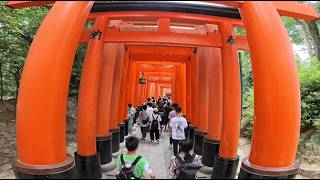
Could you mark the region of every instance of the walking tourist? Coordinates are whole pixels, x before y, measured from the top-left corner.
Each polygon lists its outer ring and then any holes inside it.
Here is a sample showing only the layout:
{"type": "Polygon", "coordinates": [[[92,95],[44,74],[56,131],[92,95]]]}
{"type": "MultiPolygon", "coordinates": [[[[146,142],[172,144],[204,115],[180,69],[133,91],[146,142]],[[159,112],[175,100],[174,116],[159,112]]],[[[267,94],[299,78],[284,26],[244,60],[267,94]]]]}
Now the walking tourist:
{"type": "Polygon", "coordinates": [[[133,128],[133,120],[135,116],[136,110],[132,105],[130,102],[128,105],[128,116],[129,122],[128,126],[129,132],[132,132],[133,128]]]}
{"type": "MultiPolygon", "coordinates": [[[[171,119],[175,117],[176,115],[176,109],[178,106],[177,102],[176,104],[175,102],[173,105],[172,103],[171,111],[170,111],[168,116],[169,122],[170,125],[170,123],[171,119]]],[[[173,144],[172,135],[172,130],[170,126],[169,124],[169,131],[170,141],[169,140],[170,144],[170,148],[172,144],[173,144]]]]}
{"type": "Polygon", "coordinates": [[[140,127],[142,135],[142,141],[145,141],[149,126],[149,115],[146,110],[147,110],[147,105],[143,105],[142,107],[142,111],[140,113],[139,117],[140,123],[140,127]]]}
{"type": "Polygon", "coordinates": [[[157,108],[155,108],[152,115],[149,117],[150,121],[150,134],[151,142],[154,142],[155,138],[158,144],[159,142],[160,136],[159,132],[160,134],[160,122],[162,121],[157,108]]]}
{"type": "Polygon", "coordinates": [[[180,145],[181,153],[178,154],[172,157],[170,161],[169,168],[169,174],[172,178],[173,179],[196,179],[196,176],[197,170],[204,166],[202,164],[202,160],[201,156],[199,156],[193,153],[190,153],[193,147],[193,143],[190,139],[186,139],[181,141],[179,145],[180,145]]]}
{"type": "Polygon", "coordinates": [[[170,120],[170,124],[169,124],[172,130],[172,137],[173,143],[174,155],[177,155],[178,153],[178,146],[179,142],[180,142],[185,139],[185,130],[188,126],[187,120],[183,117],[180,106],[179,108],[178,106],[176,109],[176,117],[175,117],[170,120]]]}
{"type": "Polygon", "coordinates": [[[147,160],[145,159],[141,156],[137,155],[136,151],[137,151],[139,145],[139,141],[140,140],[135,137],[131,136],[126,139],[125,144],[126,148],[128,152],[124,154],[120,155],[117,161],[117,167],[119,171],[117,174],[117,179],[145,179],[147,178],[143,175],[146,174],[152,179],[155,179],[155,174],[151,168],[147,160]]]}

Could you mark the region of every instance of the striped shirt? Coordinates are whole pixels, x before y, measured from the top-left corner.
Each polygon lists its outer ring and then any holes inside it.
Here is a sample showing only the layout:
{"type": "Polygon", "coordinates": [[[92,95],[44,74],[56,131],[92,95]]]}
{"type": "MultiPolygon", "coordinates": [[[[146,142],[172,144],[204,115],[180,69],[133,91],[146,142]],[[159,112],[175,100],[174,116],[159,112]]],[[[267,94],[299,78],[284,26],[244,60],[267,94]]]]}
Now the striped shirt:
{"type": "MultiPolygon", "coordinates": [[[[170,161],[169,168],[169,174],[174,180],[179,173],[177,169],[179,168],[180,164],[179,160],[174,156],[173,156],[170,161]]],[[[198,166],[203,166],[202,161],[202,157],[198,155],[195,155],[195,157],[193,161],[193,165],[194,164],[198,166]]],[[[179,156],[180,156],[183,161],[184,159],[184,153],[180,153],[179,156]]],[[[193,154],[190,155],[193,156],[193,154]]]]}

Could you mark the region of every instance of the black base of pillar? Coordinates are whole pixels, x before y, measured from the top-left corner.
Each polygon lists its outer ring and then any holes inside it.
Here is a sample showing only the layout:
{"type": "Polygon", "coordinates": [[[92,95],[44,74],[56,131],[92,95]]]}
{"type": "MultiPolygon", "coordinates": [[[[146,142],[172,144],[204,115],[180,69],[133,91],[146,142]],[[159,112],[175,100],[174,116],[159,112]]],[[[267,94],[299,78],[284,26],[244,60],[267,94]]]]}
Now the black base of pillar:
{"type": "Polygon", "coordinates": [[[121,123],[119,124],[120,130],[120,143],[123,143],[125,139],[125,123],[121,123]]]}
{"type": "Polygon", "coordinates": [[[203,146],[202,161],[203,165],[207,166],[208,167],[213,167],[214,162],[217,155],[218,155],[219,151],[220,142],[215,140],[211,140],[206,137],[205,137],[203,142],[203,146]]]}
{"type": "Polygon", "coordinates": [[[300,162],[296,162],[293,166],[285,168],[267,168],[259,166],[259,167],[256,166],[249,163],[248,158],[245,158],[242,163],[240,173],[238,179],[294,179],[298,172],[300,166],[300,162]]]}
{"type": "Polygon", "coordinates": [[[110,133],[112,133],[112,153],[115,153],[119,151],[120,149],[120,128],[115,128],[117,129],[112,129],[111,128],[110,133]]]}
{"type": "Polygon", "coordinates": [[[124,120],[125,128],[125,136],[128,136],[129,132],[129,120],[127,119],[124,120]]]}
{"type": "Polygon", "coordinates": [[[212,176],[212,179],[235,179],[239,162],[239,155],[237,158],[233,159],[225,159],[218,156],[216,156],[216,158],[214,162],[214,168],[212,176]]]}
{"type": "Polygon", "coordinates": [[[96,140],[97,151],[100,155],[100,159],[101,165],[110,163],[112,160],[112,136],[108,136],[104,137],[97,137],[96,140]]]}
{"type": "Polygon", "coordinates": [[[76,175],[77,179],[101,179],[102,176],[101,171],[101,166],[99,153],[96,154],[92,156],[81,156],[76,151],[74,155],[75,157],[76,175]]]}
{"type": "Polygon", "coordinates": [[[56,165],[40,166],[34,166],[22,163],[16,158],[11,161],[13,169],[16,179],[74,179],[76,175],[74,159],[71,155],[67,155],[67,159],[63,162],[56,165]]]}
{"type": "Polygon", "coordinates": [[[192,142],[194,145],[194,140],[195,130],[198,128],[190,124],[189,127],[189,135],[188,136],[189,138],[192,142]]]}
{"type": "Polygon", "coordinates": [[[195,130],[194,137],[194,153],[198,155],[202,155],[203,148],[203,144],[204,138],[206,134],[207,133],[200,132],[197,130],[195,130]]]}

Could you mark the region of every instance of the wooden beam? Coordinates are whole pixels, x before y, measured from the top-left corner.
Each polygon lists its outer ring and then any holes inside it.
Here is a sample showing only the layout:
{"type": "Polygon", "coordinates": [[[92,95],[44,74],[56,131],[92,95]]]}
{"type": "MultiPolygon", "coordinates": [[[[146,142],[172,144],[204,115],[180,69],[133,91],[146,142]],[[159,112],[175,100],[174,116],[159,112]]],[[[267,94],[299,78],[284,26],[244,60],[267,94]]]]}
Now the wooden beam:
{"type": "Polygon", "coordinates": [[[245,36],[236,36],[236,44],[238,49],[241,50],[249,50],[249,46],[248,44],[247,37],[245,36]]]}
{"type": "Polygon", "coordinates": [[[150,76],[165,77],[170,77],[174,75],[174,73],[166,72],[150,72],[142,71],[146,76],[150,76]]]}
{"type": "MultiPolygon", "coordinates": [[[[116,32],[117,36],[105,40],[106,43],[137,43],[148,44],[150,43],[156,46],[146,45],[128,45],[128,51],[133,54],[137,54],[141,53],[148,54],[158,54],[181,55],[192,55],[195,47],[197,47],[196,42],[190,43],[190,41],[195,40],[195,41],[199,40],[198,43],[199,46],[203,46],[214,47],[221,47],[218,45],[221,45],[220,36],[213,33],[211,33],[207,36],[198,35],[180,34],[171,33],[167,38],[166,33],[148,32],[150,35],[145,37],[141,36],[146,32],[121,32],[107,31],[110,32],[106,34],[107,37],[113,35],[111,34],[116,32]],[[125,33],[129,38],[125,40],[124,37],[120,37],[117,33],[125,33]],[[182,46],[186,45],[190,47],[169,47],[169,45],[173,46],[178,45],[182,46]],[[178,38],[182,36],[186,39],[183,41],[175,38],[178,38]],[[175,44],[178,42],[171,42],[175,39],[178,40],[180,44],[175,44]],[[148,39],[153,39],[152,42],[148,42],[148,39]],[[213,38],[215,42],[210,42],[213,38]],[[161,42],[156,42],[160,39],[161,39],[161,42]],[[159,43],[163,46],[156,45],[159,43]],[[136,35],[140,35],[140,37],[134,36],[136,35]],[[192,38],[196,35],[196,39],[192,38]],[[188,44],[183,44],[187,41],[188,44]],[[130,33],[133,33],[131,37],[130,33]],[[178,37],[172,37],[176,35],[178,37]],[[162,45],[164,44],[167,46],[162,45]]],[[[248,45],[246,36],[236,36],[237,45],[238,49],[245,50],[250,50],[248,45]]],[[[84,29],[81,36],[79,43],[88,43],[92,30],[88,29],[84,29]]]]}
{"type": "Polygon", "coordinates": [[[130,56],[132,60],[137,61],[142,61],[146,62],[151,61],[164,62],[164,61],[180,63],[184,63],[190,58],[187,56],[180,56],[176,55],[172,56],[166,55],[161,55],[143,54],[135,54],[130,56]]]}
{"type": "MultiPolygon", "coordinates": [[[[319,16],[315,8],[309,5],[305,4],[295,1],[271,1],[277,10],[280,16],[286,16],[305,20],[310,21],[319,19],[319,16]]],[[[232,7],[241,8],[245,1],[207,1],[207,2],[215,4],[219,4],[228,6],[232,7]]]]}
{"type": "Polygon", "coordinates": [[[102,15],[109,17],[110,19],[114,19],[131,20],[129,21],[138,20],[145,20],[156,21],[160,18],[170,18],[171,23],[172,22],[186,23],[203,24],[215,24],[226,21],[229,22],[234,25],[243,25],[242,21],[238,19],[228,18],[215,16],[211,16],[198,14],[187,13],[169,12],[165,12],[145,11],[125,11],[121,12],[100,12],[90,13],[89,18],[92,19],[102,15]]]}
{"type": "MultiPolygon", "coordinates": [[[[177,33],[145,32],[124,32],[109,30],[105,30],[105,36],[104,41],[107,43],[132,43],[166,45],[182,45],[192,47],[204,46],[211,47],[221,47],[221,36],[218,34],[211,33],[208,35],[203,35],[183,34],[177,33]]],[[[79,43],[85,43],[89,41],[92,30],[90,29],[84,29],[80,38],[79,43]]]]}
{"type": "MultiPolygon", "coordinates": [[[[147,12],[134,11],[130,12],[108,12],[90,13],[89,19],[95,18],[101,14],[105,14],[111,17],[116,18],[143,19],[148,18],[146,17],[152,18],[156,18],[160,17],[169,18],[173,21],[179,21],[201,23],[217,23],[223,21],[228,21],[235,25],[242,25],[241,19],[239,20],[228,18],[210,16],[194,14],[185,13],[165,12],[153,12],[151,11],[147,12]]],[[[279,15],[292,17],[312,21],[320,18],[317,12],[312,6],[304,4],[294,1],[272,1],[279,14],[279,15]]],[[[40,6],[45,5],[52,4],[56,1],[8,1],[6,5],[12,8],[20,8],[34,6],[40,6]]],[[[232,7],[239,8],[243,5],[244,1],[204,1],[211,3],[224,5],[232,7]]]]}
{"type": "Polygon", "coordinates": [[[279,15],[284,16],[292,17],[294,18],[303,19],[309,21],[315,20],[319,19],[319,16],[316,10],[316,9],[309,5],[300,3],[295,1],[272,1],[273,4],[277,10],[279,14],[279,15]]]}
{"type": "Polygon", "coordinates": [[[128,52],[131,54],[152,54],[171,55],[184,55],[189,56],[193,55],[194,48],[179,47],[167,46],[159,46],[141,45],[128,45],[128,52]]]}
{"type": "Polygon", "coordinates": [[[162,64],[169,65],[179,65],[183,64],[182,62],[178,62],[166,61],[168,60],[164,61],[155,61],[157,60],[153,61],[142,61],[138,60],[140,61],[136,61],[136,64],[147,64],[160,65],[164,65],[162,64]]]}
{"type": "Polygon", "coordinates": [[[104,39],[106,43],[155,43],[164,44],[162,43],[175,45],[175,44],[179,45],[179,44],[196,46],[219,47],[221,47],[221,36],[217,34],[213,35],[204,36],[202,35],[195,35],[172,33],[150,32],[118,32],[108,31],[107,29],[106,34],[104,39]]]}
{"type": "Polygon", "coordinates": [[[142,67],[138,67],[139,71],[142,72],[152,72],[167,73],[175,73],[175,69],[173,68],[152,68],[142,67]]]}
{"type": "Polygon", "coordinates": [[[147,83],[157,83],[161,84],[159,83],[163,84],[168,83],[169,84],[173,81],[171,80],[147,80],[147,83]]]}

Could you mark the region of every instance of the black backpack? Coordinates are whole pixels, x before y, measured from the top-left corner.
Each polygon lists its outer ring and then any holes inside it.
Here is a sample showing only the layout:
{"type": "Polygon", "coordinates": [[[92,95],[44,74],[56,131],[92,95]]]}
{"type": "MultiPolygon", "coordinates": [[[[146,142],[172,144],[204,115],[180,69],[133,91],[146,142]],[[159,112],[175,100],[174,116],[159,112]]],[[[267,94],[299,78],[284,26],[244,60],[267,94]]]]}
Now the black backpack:
{"type": "Polygon", "coordinates": [[[194,164],[193,161],[196,155],[194,154],[192,157],[192,161],[190,162],[186,162],[182,160],[182,158],[178,155],[176,155],[176,159],[178,160],[180,165],[179,166],[176,170],[177,171],[179,171],[179,174],[176,174],[176,179],[196,179],[196,175],[198,171],[201,167],[197,165],[194,164]]]}
{"type": "Polygon", "coordinates": [[[152,130],[156,130],[160,128],[159,127],[158,120],[157,120],[159,116],[158,114],[156,118],[155,119],[153,115],[152,114],[153,119],[151,124],[151,128],[152,130]]]}
{"type": "Polygon", "coordinates": [[[139,177],[136,177],[134,174],[134,168],[137,164],[142,158],[141,156],[138,156],[131,165],[130,167],[126,167],[126,166],[125,162],[123,158],[123,153],[120,157],[121,162],[122,166],[121,170],[119,172],[116,176],[117,179],[139,179],[139,177]]]}

